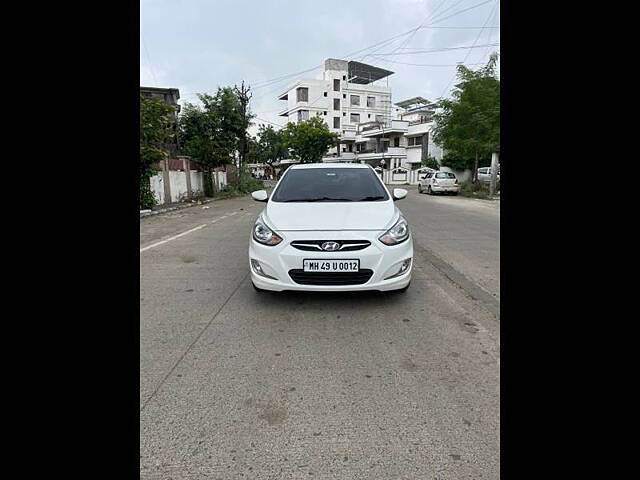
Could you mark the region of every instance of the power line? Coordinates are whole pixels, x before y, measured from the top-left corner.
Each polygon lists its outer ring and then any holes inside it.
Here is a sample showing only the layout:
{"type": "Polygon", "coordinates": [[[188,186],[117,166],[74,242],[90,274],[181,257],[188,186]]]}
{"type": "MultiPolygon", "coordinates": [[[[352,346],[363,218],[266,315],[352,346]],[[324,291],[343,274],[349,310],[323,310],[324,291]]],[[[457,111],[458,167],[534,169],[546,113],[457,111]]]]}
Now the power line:
{"type": "Polygon", "coordinates": [[[274,125],[280,127],[284,128],[284,126],[283,125],[272,122],[269,121],[256,116],[255,118],[262,121],[263,122],[274,125]]]}
{"type": "Polygon", "coordinates": [[[143,46],[143,50],[146,52],[147,59],[149,63],[149,67],[156,86],[158,86],[158,84],[154,71],[150,57],[146,43],[144,39],[144,36],[141,31],[141,37],[143,46]]]}
{"type": "Polygon", "coordinates": [[[416,28],[405,40],[402,45],[393,50],[391,53],[395,53],[397,50],[401,49],[407,45],[412,39],[415,35],[418,30],[429,20],[433,19],[437,12],[443,4],[449,0],[444,0],[439,3],[437,7],[433,11],[426,15],[422,22],[416,28]]]}
{"type": "MultiPolygon", "coordinates": [[[[392,60],[384,59],[380,59],[380,60],[391,63],[405,65],[413,66],[436,67],[448,67],[457,66],[463,63],[459,62],[455,64],[421,64],[402,62],[392,60]]],[[[475,63],[467,63],[464,65],[478,65],[483,64],[482,62],[479,62],[475,63]]]]}
{"type": "MultiPolygon", "coordinates": [[[[391,37],[364,48],[355,51],[345,55],[340,58],[345,60],[357,54],[382,45],[388,45],[397,39],[410,34],[417,29],[413,28],[407,31],[391,37]]],[[[487,0],[444,17],[440,16],[463,1],[461,0],[443,11],[434,19],[430,25],[418,27],[418,29],[423,28],[430,28],[434,24],[468,11],[490,2],[491,0],[487,0]]],[[[259,84],[261,88],[267,86],[273,86],[299,74],[299,72],[296,73],[284,75],[259,84]]],[[[275,89],[270,90],[264,95],[253,100],[255,101],[260,100],[268,96],[282,88],[281,84],[275,89]]],[[[302,72],[312,71],[323,66],[322,64],[302,72]]],[[[364,55],[363,59],[368,55],[364,55]]]]}
{"type": "MultiPolygon", "coordinates": [[[[486,59],[489,54],[490,47],[487,47],[483,55],[482,56],[480,61],[482,62],[486,61],[486,59]]],[[[488,33],[486,40],[488,43],[493,35],[493,32],[491,32],[490,27],[487,27],[488,33]]],[[[493,15],[492,20],[496,18],[498,16],[499,10],[496,8],[493,15]]]]}
{"type": "Polygon", "coordinates": [[[493,0],[486,0],[486,1],[456,12],[446,17],[437,19],[436,22],[440,22],[446,19],[451,18],[472,9],[474,9],[487,3],[491,2],[493,0]]]}
{"type": "Polygon", "coordinates": [[[435,53],[445,51],[465,49],[481,48],[489,46],[498,46],[500,45],[501,44],[498,42],[480,45],[463,46],[453,47],[447,47],[428,50],[417,50],[409,52],[403,52],[391,54],[392,53],[380,54],[371,54],[371,56],[377,57],[381,56],[398,55],[408,55],[428,53],[435,53]]]}
{"type": "MultiPolygon", "coordinates": [[[[472,46],[468,50],[462,63],[464,64],[467,60],[473,48],[476,48],[476,45],[480,38],[484,30],[485,29],[481,29],[472,46]]],[[[496,9],[498,5],[498,0],[495,0],[495,3],[490,13],[487,17],[484,24],[486,25],[493,16],[496,9]]],[[[456,72],[447,85],[443,91],[439,98],[442,98],[447,91],[451,84],[454,80],[456,78],[457,72],[456,72]]],[[[487,46],[491,44],[487,44],[487,46]]]]}

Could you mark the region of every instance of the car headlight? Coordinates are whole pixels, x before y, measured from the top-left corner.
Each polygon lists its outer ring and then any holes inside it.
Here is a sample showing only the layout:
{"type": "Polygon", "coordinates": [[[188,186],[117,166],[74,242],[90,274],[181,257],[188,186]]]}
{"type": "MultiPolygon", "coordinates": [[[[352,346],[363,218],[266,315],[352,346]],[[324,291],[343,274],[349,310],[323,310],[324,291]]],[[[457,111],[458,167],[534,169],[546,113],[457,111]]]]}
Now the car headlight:
{"type": "Polygon", "coordinates": [[[254,226],[253,231],[253,239],[262,244],[270,246],[274,246],[278,244],[282,241],[282,238],[270,229],[263,220],[262,217],[258,217],[254,226]]]}
{"type": "Polygon", "coordinates": [[[379,240],[386,245],[396,245],[403,242],[408,239],[409,235],[409,228],[407,222],[401,215],[398,220],[389,230],[379,237],[379,240]]]}

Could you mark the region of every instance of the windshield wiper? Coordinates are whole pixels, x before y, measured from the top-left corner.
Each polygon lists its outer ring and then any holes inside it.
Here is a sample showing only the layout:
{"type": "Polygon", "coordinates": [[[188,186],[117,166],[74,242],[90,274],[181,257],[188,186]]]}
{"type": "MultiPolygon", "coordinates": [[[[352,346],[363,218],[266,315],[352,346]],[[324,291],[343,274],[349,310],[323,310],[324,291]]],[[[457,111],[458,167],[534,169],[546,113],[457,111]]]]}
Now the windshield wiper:
{"type": "Polygon", "coordinates": [[[383,196],[369,196],[360,199],[357,201],[371,201],[380,200],[384,200],[385,197],[383,196]]]}
{"type": "Polygon", "coordinates": [[[342,198],[323,197],[320,197],[316,198],[311,198],[293,199],[283,201],[285,202],[311,202],[330,201],[334,201],[338,202],[345,201],[353,201],[352,199],[342,198]]]}

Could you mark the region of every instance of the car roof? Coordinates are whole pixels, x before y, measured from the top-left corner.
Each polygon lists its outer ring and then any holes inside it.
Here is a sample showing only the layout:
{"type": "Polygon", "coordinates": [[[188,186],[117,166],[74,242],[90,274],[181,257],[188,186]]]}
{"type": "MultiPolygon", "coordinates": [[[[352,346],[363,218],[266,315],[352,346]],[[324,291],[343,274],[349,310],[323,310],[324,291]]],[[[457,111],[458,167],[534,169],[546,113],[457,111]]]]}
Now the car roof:
{"type": "Polygon", "coordinates": [[[293,169],[298,169],[321,168],[371,168],[368,164],[350,163],[308,163],[306,164],[295,164],[288,168],[293,169]]]}

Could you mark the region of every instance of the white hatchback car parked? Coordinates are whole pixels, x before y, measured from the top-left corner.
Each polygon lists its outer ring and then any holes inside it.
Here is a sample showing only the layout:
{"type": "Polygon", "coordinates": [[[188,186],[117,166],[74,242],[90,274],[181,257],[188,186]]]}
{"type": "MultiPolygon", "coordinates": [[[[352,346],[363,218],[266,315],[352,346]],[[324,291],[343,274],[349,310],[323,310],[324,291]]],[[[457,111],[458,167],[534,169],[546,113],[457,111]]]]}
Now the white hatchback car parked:
{"type": "Polygon", "coordinates": [[[251,193],[255,200],[268,203],[256,221],[251,234],[249,249],[249,264],[252,282],[256,290],[354,291],[367,290],[392,291],[406,291],[411,281],[413,245],[407,222],[394,202],[407,196],[407,190],[396,188],[391,195],[371,166],[359,164],[314,163],[290,166],[277,184],[270,198],[264,189],[251,193]]]}
{"type": "MultiPolygon", "coordinates": [[[[478,168],[477,175],[478,180],[482,182],[487,182],[487,183],[491,181],[491,168],[489,167],[480,167],[482,168],[478,168]]],[[[497,182],[501,181],[500,180],[500,170],[498,167],[496,178],[497,176],[497,182]]]]}
{"type": "Polygon", "coordinates": [[[418,182],[418,189],[419,193],[425,192],[429,194],[442,193],[450,193],[456,196],[460,188],[456,176],[450,172],[429,172],[418,182]]]}

